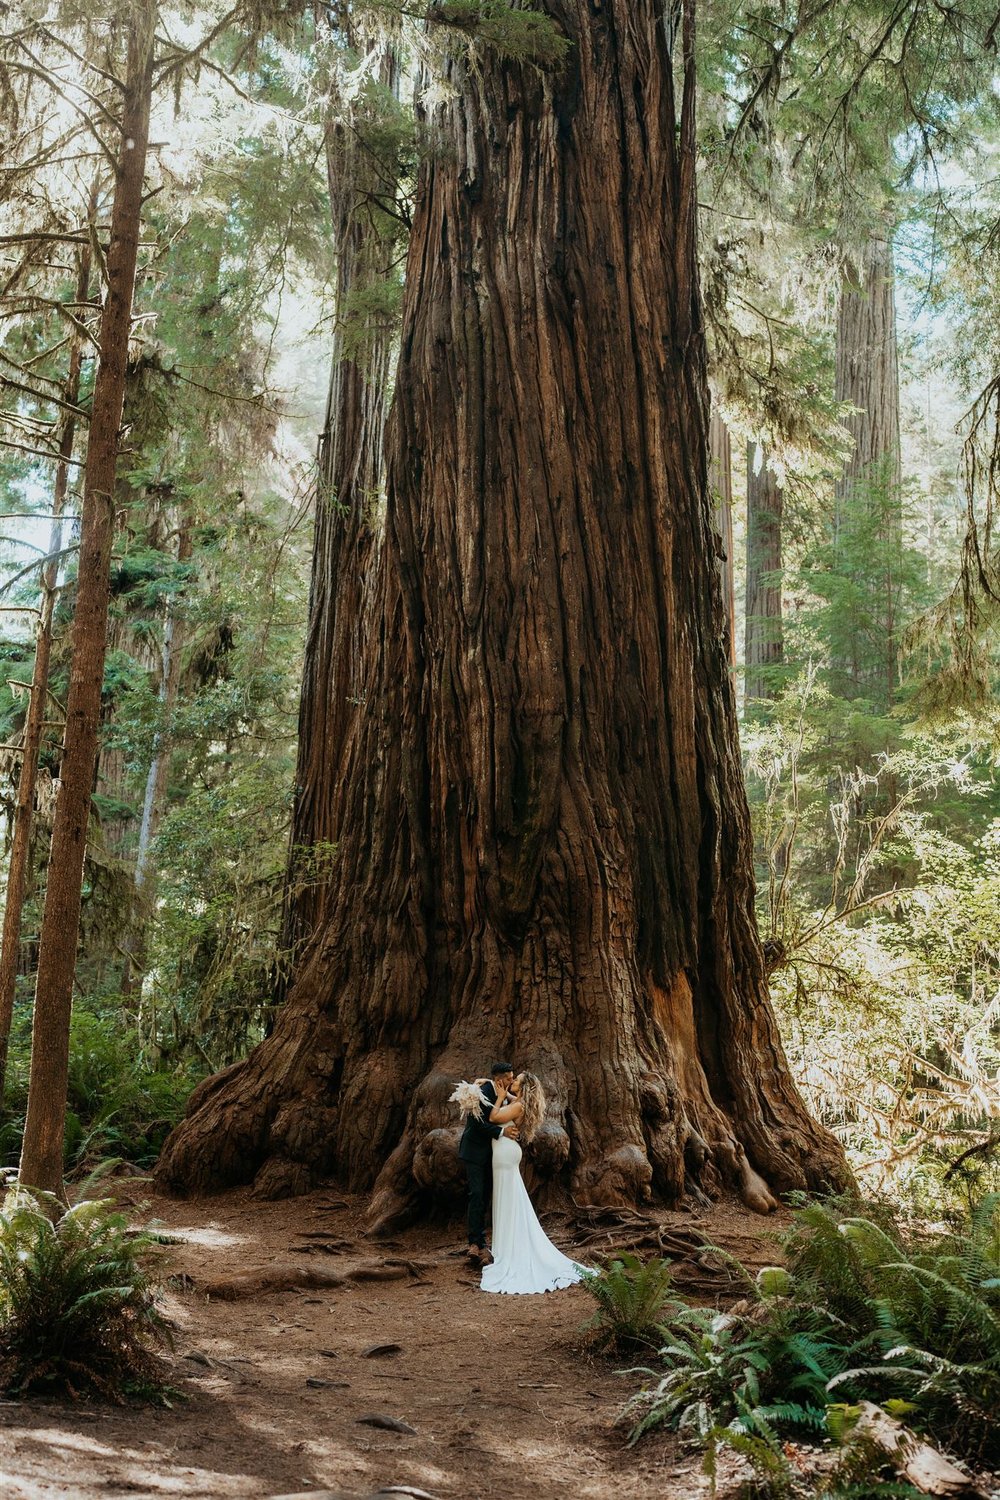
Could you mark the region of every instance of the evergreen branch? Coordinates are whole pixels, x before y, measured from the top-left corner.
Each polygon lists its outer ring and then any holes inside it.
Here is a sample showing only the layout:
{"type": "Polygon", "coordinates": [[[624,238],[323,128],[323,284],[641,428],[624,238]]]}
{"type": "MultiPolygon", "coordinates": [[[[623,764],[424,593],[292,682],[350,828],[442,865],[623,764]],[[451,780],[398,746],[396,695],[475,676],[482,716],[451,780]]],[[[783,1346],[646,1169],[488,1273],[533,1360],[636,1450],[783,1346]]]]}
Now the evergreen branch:
{"type": "MultiPolygon", "coordinates": [[[[0,438],[0,448],[7,449],[51,462],[60,461],[60,454],[55,450],[48,451],[39,449],[5,438],[0,438]]],[[[63,461],[70,462],[79,467],[84,467],[81,461],[73,459],[63,461]]]]}
{"type": "MultiPolygon", "coordinates": [[[[37,78],[61,98],[79,119],[82,126],[97,142],[111,170],[116,172],[118,164],[114,153],[101,136],[94,123],[83,108],[62,88],[51,73],[21,44],[23,49],[32,60],[33,66],[22,63],[12,64],[17,70],[37,78]]],[[[118,122],[114,122],[117,129],[118,122]]]]}
{"type": "Polygon", "coordinates": [[[37,400],[53,404],[79,417],[86,419],[89,415],[85,410],[62,398],[48,393],[38,391],[29,385],[19,381],[14,380],[0,372],[0,389],[5,388],[18,391],[31,396],[37,400]]]}
{"type": "Polygon", "coordinates": [[[0,585],[0,599],[22,579],[30,575],[40,566],[44,566],[52,562],[57,562],[79,550],[79,543],[74,543],[66,547],[44,555],[20,570],[0,585]]]}
{"type": "Polygon", "coordinates": [[[222,399],[253,406],[269,415],[282,416],[288,414],[279,408],[266,405],[263,392],[250,396],[229,392],[210,386],[191,377],[183,375],[177,366],[164,370],[163,374],[222,399]]]}
{"type": "MultiPolygon", "coordinates": [[[[124,94],[125,82],[109,71],[102,68],[91,58],[72,47],[65,37],[59,35],[43,25],[38,28],[40,35],[54,45],[60,46],[85,68],[95,73],[102,78],[120,92],[124,94]]],[[[106,112],[110,120],[114,119],[110,112],[106,112]]]]}
{"type": "Polygon", "coordinates": [[[30,304],[29,308],[21,310],[32,310],[42,307],[55,311],[66,318],[71,323],[75,330],[100,352],[99,340],[83,321],[74,316],[71,309],[75,307],[86,308],[92,312],[99,310],[93,302],[82,303],[64,302],[55,299],[44,297],[36,293],[23,293],[16,296],[16,301],[30,304]]]}
{"type": "Polygon", "coordinates": [[[0,246],[13,245],[24,243],[44,243],[51,242],[71,244],[87,244],[91,241],[87,230],[76,232],[29,231],[0,236],[0,246]]]}
{"type": "Polygon", "coordinates": [[[245,0],[241,1],[223,16],[192,49],[182,49],[169,38],[157,38],[159,43],[173,49],[175,55],[154,71],[154,86],[178,71],[194,63],[202,65],[206,62],[204,54],[207,50],[224,32],[235,24],[240,16],[249,9],[245,0]]]}

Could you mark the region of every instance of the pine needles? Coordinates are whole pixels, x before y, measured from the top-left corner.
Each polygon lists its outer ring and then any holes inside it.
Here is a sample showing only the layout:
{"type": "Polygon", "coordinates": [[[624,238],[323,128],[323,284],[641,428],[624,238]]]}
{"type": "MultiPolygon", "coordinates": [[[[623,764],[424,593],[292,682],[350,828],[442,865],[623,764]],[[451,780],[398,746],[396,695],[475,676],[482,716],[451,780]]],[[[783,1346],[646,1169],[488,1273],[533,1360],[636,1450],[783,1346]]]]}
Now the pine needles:
{"type": "Polygon", "coordinates": [[[0,1209],[0,1391],[16,1394],[35,1392],[93,1393],[117,1402],[130,1398],[149,1399],[164,1392],[164,1367],[158,1351],[169,1338],[167,1324],[156,1306],[148,1270],[156,1245],[150,1235],[131,1233],[124,1217],[113,1212],[108,1202],[82,1202],[64,1213],[54,1199],[13,1189],[0,1209]]]}

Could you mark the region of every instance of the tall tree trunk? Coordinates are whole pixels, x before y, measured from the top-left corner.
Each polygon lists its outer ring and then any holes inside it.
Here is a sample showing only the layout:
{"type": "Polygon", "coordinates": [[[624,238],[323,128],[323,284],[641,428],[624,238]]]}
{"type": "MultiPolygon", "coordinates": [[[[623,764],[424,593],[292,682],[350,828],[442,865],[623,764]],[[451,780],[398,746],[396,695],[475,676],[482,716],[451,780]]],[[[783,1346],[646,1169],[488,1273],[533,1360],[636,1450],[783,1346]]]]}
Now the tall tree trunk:
{"type": "Polygon", "coordinates": [[[107,287],[100,326],[100,356],[95,383],[85,471],[77,591],[71,639],[71,659],[65,737],[49,864],[37,973],[28,1105],[19,1175],[22,1185],[55,1193],[62,1191],[63,1141],[68,1071],[69,1027],[87,833],[95,765],[106,645],[114,493],[140,227],[151,97],[155,6],[136,4],[131,13],[126,76],[123,93],[122,138],[116,178],[107,263],[107,287]]]}
{"type": "MultiPolygon", "coordinates": [[[[171,740],[170,722],[176,703],[180,684],[184,642],[184,622],[177,595],[172,594],[168,602],[164,621],[158,698],[161,723],[154,736],[152,755],[145,786],[134,874],[136,908],[134,928],[126,945],[126,960],[122,978],[122,992],[128,994],[141,983],[145,973],[148,929],[152,916],[157,881],[150,865],[151,848],[162,818],[168,788],[171,740]]],[[[191,558],[193,549],[190,517],[183,516],[178,530],[177,562],[182,565],[191,558]]]]}
{"type": "Polygon", "coordinates": [[[748,706],[757,699],[773,697],[773,687],[768,678],[768,670],[783,662],[782,578],[782,523],[783,493],[773,472],[768,465],[766,448],[750,442],[747,454],[747,522],[745,636],[745,701],[748,706]]]}
{"type": "Polygon", "coordinates": [[[710,414],[709,435],[709,482],[713,501],[720,568],[723,603],[727,626],[727,651],[732,667],[736,665],[735,586],[733,530],[731,441],[728,427],[712,403],[710,414]]]}
{"type": "Polygon", "coordinates": [[[423,165],[409,259],[402,344],[388,444],[386,524],[365,661],[364,702],[326,919],[269,1037],[247,1060],[201,1085],[160,1158],[160,1183],[193,1191],[253,1180],[260,1194],[296,1191],[330,1170],[355,1189],[374,1187],[373,1222],[382,1229],[459,1182],[452,1087],[501,1053],[545,1079],[550,1113],[532,1152],[544,1198],[570,1189],[581,1202],[610,1204],[681,1195],[690,1176],[709,1190],[731,1182],[755,1208],[772,1206],[771,1190],[844,1180],[840,1146],[810,1120],[789,1077],[768,998],[753,911],[752,862],[708,486],[705,353],[696,275],[692,15],[688,8],[683,106],[679,131],[660,0],[548,0],[571,45],[559,74],[484,57],[463,73],[435,118],[441,145],[423,165]]]}
{"type": "MultiPolygon", "coordinates": [[[[48,552],[52,560],[44,565],[41,576],[41,597],[29,704],[23,732],[22,752],[7,881],[0,964],[0,1101],[3,1097],[17,977],[22,913],[27,886],[38,764],[47,702],[52,639],[52,626],[59,572],[58,554],[62,545],[62,517],[68,490],[69,474],[76,434],[75,407],[79,399],[82,352],[81,338],[75,333],[70,344],[68,371],[63,393],[67,408],[62,425],[53,489],[52,516],[48,552]]],[[[91,252],[89,244],[80,249],[75,295],[77,308],[89,299],[91,252]]],[[[96,182],[89,204],[88,222],[93,223],[97,206],[96,182]]]]}
{"type": "Polygon", "coordinates": [[[898,361],[894,300],[894,272],[891,240],[871,238],[860,252],[845,258],[838,309],[835,381],[836,399],[856,409],[844,422],[854,442],[853,451],[835,491],[835,547],[843,568],[853,580],[857,603],[845,625],[834,665],[846,679],[844,691],[874,692],[883,704],[889,703],[896,681],[898,556],[901,540],[901,465],[898,361]]]}
{"type": "MultiPolygon", "coordinates": [[[[345,329],[352,293],[374,275],[384,277],[381,239],[366,208],[366,192],[386,189],[353,130],[340,119],[328,127],[326,145],[328,176],[337,258],[334,347],[326,415],[318,453],[319,484],[317,492],[308,629],[300,710],[297,772],[283,928],[282,950],[291,958],[325,919],[330,855],[341,836],[345,790],[361,702],[366,621],[372,619],[371,596],[384,496],[384,440],[393,334],[373,326],[346,344],[345,329]]],[[[388,52],[381,68],[382,81],[392,88],[397,72],[394,57],[388,52]]]]}

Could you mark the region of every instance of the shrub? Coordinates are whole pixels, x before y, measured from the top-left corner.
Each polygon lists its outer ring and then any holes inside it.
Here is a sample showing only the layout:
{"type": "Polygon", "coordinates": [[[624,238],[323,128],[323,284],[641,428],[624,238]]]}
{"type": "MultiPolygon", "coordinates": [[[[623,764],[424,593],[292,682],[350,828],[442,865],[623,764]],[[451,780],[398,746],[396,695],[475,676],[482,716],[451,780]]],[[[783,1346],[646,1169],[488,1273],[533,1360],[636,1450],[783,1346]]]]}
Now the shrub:
{"type": "Polygon", "coordinates": [[[585,1278],[584,1284],[597,1303],[597,1310],[583,1328],[591,1332],[594,1344],[605,1351],[627,1349],[656,1343],[660,1336],[659,1320],[671,1296],[671,1263],[663,1259],[653,1259],[645,1262],[630,1252],[622,1251],[585,1278]]]}
{"type": "MultiPolygon", "coordinates": [[[[634,1443],[645,1431],[662,1425],[699,1444],[721,1429],[752,1436],[771,1446],[776,1427],[821,1430],[825,1424],[826,1388],[831,1377],[844,1368],[844,1357],[829,1319],[822,1310],[803,1310],[786,1297],[768,1292],[769,1283],[762,1272],[754,1301],[728,1314],[675,1301],[669,1305],[658,1356],[666,1371],[642,1370],[656,1382],[633,1396],[622,1412],[633,1423],[629,1440],[634,1443]]],[[[775,1268],[766,1268],[772,1281],[782,1274],[775,1268]]]]}
{"type": "Polygon", "coordinates": [[[958,1233],[932,1234],[905,1231],[881,1208],[866,1217],[836,1201],[803,1205],[785,1242],[787,1267],[761,1271],[752,1297],[726,1314],[673,1300],[661,1307],[662,1338],[657,1367],[643,1370],[651,1383],[628,1401],[622,1414],[631,1424],[632,1442],[651,1428],[664,1425],[702,1444],[743,1434],[772,1448],[777,1431],[823,1427],[835,1402],[864,1398],[892,1406],[893,1397],[907,1399],[910,1423],[970,1459],[993,1461],[1000,1455],[1000,1435],[994,1415],[1000,1408],[1000,1197],[988,1197],[958,1233]]]}
{"type": "MultiPolygon", "coordinates": [[[[142,1057],[134,1031],[119,1009],[102,1014],[81,1005],[76,1008],[71,1021],[67,1111],[64,1154],[67,1172],[86,1170],[97,1161],[112,1156],[145,1168],[154,1164],[167,1133],[180,1118],[196,1077],[190,1065],[166,1071],[149,1066],[142,1057]]],[[[19,1157],[29,1076],[30,1036],[25,1015],[13,1033],[5,1102],[7,1118],[0,1125],[0,1165],[15,1166],[19,1157]]]]}
{"type": "Polygon", "coordinates": [[[119,1402],[128,1397],[150,1398],[164,1390],[164,1366],[158,1351],[169,1340],[167,1324],[155,1305],[149,1270],[156,1246],[150,1235],[131,1233],[124,1217],[112,1211],[108,1202],[83,1202],[64,1212],[53,1198],[12,1189],[0,1210],[0,1388],[7,1392],[64,1391],[72,1395],[87,1390],[119,1402]]]}

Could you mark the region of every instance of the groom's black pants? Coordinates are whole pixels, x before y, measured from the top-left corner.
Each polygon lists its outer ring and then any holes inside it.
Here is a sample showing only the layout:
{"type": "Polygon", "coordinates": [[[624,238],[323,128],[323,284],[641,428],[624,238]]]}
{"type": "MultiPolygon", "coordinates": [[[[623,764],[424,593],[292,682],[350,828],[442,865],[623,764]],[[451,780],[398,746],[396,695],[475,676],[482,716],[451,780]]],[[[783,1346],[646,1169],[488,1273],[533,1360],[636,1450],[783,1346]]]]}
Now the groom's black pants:
{"type": "Polygon", "coordinates": [[[490,1187],[491,1165],[489,1161],[481,1163],[464,1160],[468,1184],[468,1213],[467,1224],[469,1244],[485,1248],[485,1228],[486,1206],[490,1187]]]}

